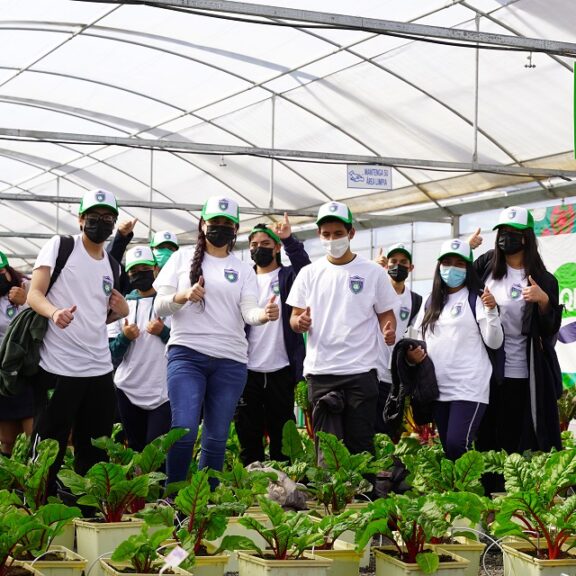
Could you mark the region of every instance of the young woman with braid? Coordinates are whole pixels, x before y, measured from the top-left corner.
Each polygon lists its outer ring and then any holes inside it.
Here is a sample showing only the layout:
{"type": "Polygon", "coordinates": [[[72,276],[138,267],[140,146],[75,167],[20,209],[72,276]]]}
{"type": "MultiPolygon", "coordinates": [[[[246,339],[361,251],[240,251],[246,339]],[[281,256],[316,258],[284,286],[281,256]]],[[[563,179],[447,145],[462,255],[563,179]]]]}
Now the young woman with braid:
{"type": "Polygon", "coordinates": [[[258,308],[258,289],[255,272],[250,264],[242,262],[231,253],[235,243],[239,222],[239,209],[237,203],[227,198],[211,197],[204,205],[198,231],[198,240],[195,249],[182,248],[171,256],[154,283],[157,293],[155,308],[157,315],[163,317],[172,315],[172,324],[167,353],[167,375],[168,393],[172,410],[172,427],[186,427],[190,432],[173,446],[167,458],[168,483],[186,480],[202,410],[203,422],[199,467],[221,470],[223,466],[226,442],[234,412],[245,385],[247,374],[247,354],[248,344],[244,329],[244,324],[257,325],[279,319],[279,310],[273,295],[264,308],[258,308]]]}

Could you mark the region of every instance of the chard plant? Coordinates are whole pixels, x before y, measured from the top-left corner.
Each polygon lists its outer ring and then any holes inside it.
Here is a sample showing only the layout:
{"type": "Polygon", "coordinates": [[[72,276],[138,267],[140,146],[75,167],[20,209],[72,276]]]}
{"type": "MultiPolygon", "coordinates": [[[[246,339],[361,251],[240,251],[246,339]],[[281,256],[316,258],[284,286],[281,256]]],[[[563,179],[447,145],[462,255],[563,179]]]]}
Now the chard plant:
{"type": "Polygon", "coordinates": [[[307,435],[301,434],[294,421],[290,420],[283,425],[282,440],[282,453],[286,455],[290,463],[272,463],[273,466],[279,469],[287,474],[289,478],[296,482],[300,482],[306,478],[306,474],[308,467],[316,465],[316,451],[314,441],[307,435]]]}
{"type": "Polygon", "coordinates": [[[118,545],[111,557],[112,562],[128,562],[135,572],[139,574],[144,574],[157,573],[161,567],[162,563],[159,552],[163,544],[172,534],[172,528],[167,527],[162,529],[159,529],[150,534],[148,525],[144,524],[139,534],[133,535],[118,545]]]}
{"type": "Polygon", "coordinates": [[[106,522],[121,522],[124,514],[129,511],[131,504],[138,498],[145,498],[148,494],[151,486],[155,486],[162,475],[154,474],[142,474],[130,478],[130,465],[122,466],[118,464],[100,462],[91,467],[84,477],[71,470],[61,470],[58,475],[59,479],[71,490],[74,495],[79,496],[77,504],[94,507],[106,522]]]}
{"type": "Polygon", "coordinates": [[[335,542],[344,532],[349,531],[356,533],[364,526],[365,522],[363,516],[360,512],[353,510],[345,510],[341,513],[336,515],[326,515],[321,517],[316,521],[314,520],[315,516],[309,516],[313,521],[313,526],[323,538],[323,542],[314,547],[319,550],[332,550],[335,542]]]}
{"type": "Polygon", "coordinates": [[[431,542],[435,538],[442,538],[448,531],[450,524],[441,506],[441,502],[437,494],[430,494],[418,496],[391,494],[387,499],[379,499],[369,505],[365,513],[365,524],[357,538],[357,551],[362,551],[375,535],[383,535],[391,540],[400,559],[405,562],[418,564],[420,570],[426,574],[436,572],[439,565],[439,557],[437,553],[426,549],[426,544],[431,542]]]}
{"type": "Polygon", "coordinates": [[[517,454],[512,454],[507,457],[504,466],[504,473],[507,495],[498,500],[500,507],[492,527],[494,534],[499,537],[506,536],[516,536],[526,540],[535,547],[538,556],[552,560],[559,558],[569,539],[576,535],[576,495],[563,496],[576,482],[576,448],[548,454],[538,454],[529,459],[517,454]],[[534,543],[534,539],[544,546],[543,551],[534,543]]]}
{"type": "MultiPolygon", "coordinates": [[[[309,515],[290,511],[286,511],[277,503],[261,496],[259,500],[262,511],[267,517],[272,527],[250,516],[242,516],[238,522],[243,526],[258,533],[267,543],[268,549],[264,551],[259,549],[253,542],[251,548],[257,551],[259,555],[264,557],[267,553],[272,555],[275,560],[297,559],[301,557],[305,551],[315,546],[323,544],[324,538],[314,525],[309,515]]],[[[230,536],[226,536],[222,544],[223,546],[226,540],[230,536]]]]}

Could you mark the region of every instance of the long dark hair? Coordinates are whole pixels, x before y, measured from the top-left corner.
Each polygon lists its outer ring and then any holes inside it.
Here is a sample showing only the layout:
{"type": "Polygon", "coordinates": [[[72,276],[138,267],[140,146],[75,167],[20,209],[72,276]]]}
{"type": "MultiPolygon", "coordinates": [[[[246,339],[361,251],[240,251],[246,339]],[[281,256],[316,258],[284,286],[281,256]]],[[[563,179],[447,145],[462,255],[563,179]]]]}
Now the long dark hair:
{"type": "MultiPolygon", "coordinates": [[[[206,236],[202,229],[205,219],[200,218],[198,226],[198,233],[197,240],[191,266],[190,277],[191,286],[198,282],[199,278],[203,275],[202,265],[207,245],[207,241],[206,236]]],[[[228,254],[232,251],[236,243],[236,236],[228,244],[228,254]]],[[[235,225],[236,232],[239,225],[235,225]]]]}
{"type": "Polygon", "coordinates": [[[22,282],[25,278],[25,276],[10,266],[9,265],[5,267],[5,270],[10,274],[11,278],[10,285],[13,287],[20,287],[22,282]]]}
{"type": "MultiPolygon", "coordinates": [[[[523,264],[526,276],[540,277],[547,270],[539,253],[537,240],[534,232],[530,227],[521,231],[524,240],[523,255],[523,264]]],[[[491,271],[492,277],[496,280],[501,279],[507,275],[507,269],[506,256],[503,251],[499,248],[497,242],[502,229],[498,228],[491,271]]]]}
{"type": "MultiPolygon", "coordinates": [[[[434,275],[432,290],[424,316],[421,327],[422,334],[424,338],[428,327],[432,333],[434,333],[434,327],[443,309],[449,294],[448,287],[442,279],[440,275],[440,261],[438,261],[434,275]]],[[[466,261],[466,277],[464,285],[469,291],[478,293],[482,288],[481,282],[471,263],[466,261]]]]}

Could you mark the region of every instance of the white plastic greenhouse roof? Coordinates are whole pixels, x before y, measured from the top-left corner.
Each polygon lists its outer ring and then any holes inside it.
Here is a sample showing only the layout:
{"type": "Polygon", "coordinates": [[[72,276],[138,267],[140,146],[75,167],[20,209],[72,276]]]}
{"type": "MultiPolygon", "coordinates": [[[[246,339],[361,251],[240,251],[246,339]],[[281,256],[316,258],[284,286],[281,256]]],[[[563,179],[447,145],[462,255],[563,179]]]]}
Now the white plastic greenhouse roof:
{"type": "Polygon", "coordinates": [[[241,203],[243,229],[289,209],[295,221],[305,223],[320,204],[333,199],[347,202],[364,225],[421,220],[442,221],[487,207],[574,195],[570,179],[576,176],[573,148],[573,61],[576,54],[576,0],[278,0],[244,3],[184,0],[159,0],[155,2],[111,3],[65,0],[0,0],[0,249],[12,256],[14,265],[29,263],[50,234],[77,232],[77,200],[87,189],[104,188],[117,194],[125,216],[139,217],[136,236],[147,239],[151,230],[170,228],[185,239],[193,237],[199,215],[196,209],[210,195],[228,195],[241,203]],[[347,188],[346,164],[372,160],[392,165],[392,191],[347,188]],[[415,40],[416,24],[450,30],[440,39],[437,33],[415,40]],[[478,51],[465,34],[454,30],[485,33],[486,41],[478,51]],[[398,23],[395,35],[376,26],[380,20],[398,23]],[[275,14],[273,7],[285,7],[298,20],[275,14]],[[525,45],[507,44],[506,39],[530,39],[525,45]],[[506,38],[499,45],[489,43],[496,34],[506,38]],[[337,18],[326,13],[369,19],[337,18]]]}

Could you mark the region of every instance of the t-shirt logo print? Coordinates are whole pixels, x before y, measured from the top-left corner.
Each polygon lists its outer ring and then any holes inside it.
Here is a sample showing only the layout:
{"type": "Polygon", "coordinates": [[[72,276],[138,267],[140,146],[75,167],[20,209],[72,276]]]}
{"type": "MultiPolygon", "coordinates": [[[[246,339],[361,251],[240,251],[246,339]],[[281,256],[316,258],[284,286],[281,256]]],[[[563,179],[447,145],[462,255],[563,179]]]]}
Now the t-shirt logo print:
{"type": "Polygon", "coordinates": [[[220,201],[219,199],[218,205],[220,210],[225,211],[228,209],[229,205],[229,203],[227,199],[221,199],[220,201]]]}
{"type": "Polygon", "coordinates": [[[102,280],[102,287],[105,295],[108,296],[112,293],[113,286],[113,282],[111,278],[108,276],[104,276],[102,280]]]}
{"type": "Polygon", "coordinates": [[[358,294],[363,290],[364,284],[364,278],[356,275],[349,278],[349,287],[353,294],[358,294]]]}
{"type": "Polygon", "coordinates": [[[102,192],[98,192],[95,197],[98,202],[104,202],[105,198],[105,194],[102,192]]]}
{"type": "Polygon", "coordinates": [[[454,318],[459,317],[462,312],[463,308],[463,304],[462,303],[458,303],[454,305],[453,306],[450,311],[450,315],[454,318]]]}
{"type": "Polygon", "coordinates": [[[279,282],[280,281],[276,280],[272,282],[270,287],[273,294],[278,295],[280,294],[279,282]]]}
{"type": "Polygon", "coordinates": [[[227,280],[231,283],[233,283],[237,282],[239,275],[238,271],[237,271],[233,269],[225,269],[224,271],[224,275],[226,279],[227,280]]]}
{"type": "Polygon", "coordinates": [[[513,284],[511,288],[510,289],[510,298],[513,300],[518,300],[521,296],[522,292],[522,288],[521,285],[517,284],[513,284]]]}
{"type": "Polygon", "coordinates": [[[6,314],[8,318],[12,318],[16,315],[17,309],[17,307],[15,306],[8,306],[6,310],[6,314]]]}
{"type": "Polygon", "coordinates": [[[409,309],[406,307],[401,307],[399,313],[400,318],[403,322],[404,321],[409,317],[409,309]]]}

